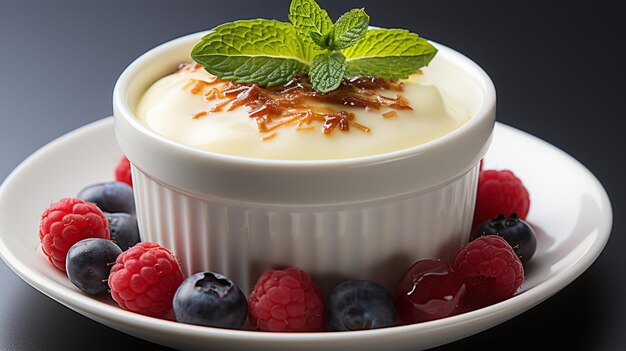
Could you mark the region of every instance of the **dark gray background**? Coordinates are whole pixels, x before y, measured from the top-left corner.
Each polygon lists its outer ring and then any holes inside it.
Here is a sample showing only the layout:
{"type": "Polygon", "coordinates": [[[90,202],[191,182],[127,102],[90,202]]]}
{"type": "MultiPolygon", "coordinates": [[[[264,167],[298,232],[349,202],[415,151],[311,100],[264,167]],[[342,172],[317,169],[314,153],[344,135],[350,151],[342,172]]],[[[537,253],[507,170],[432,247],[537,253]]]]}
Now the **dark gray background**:
{"type": "MultiPolygon", "coordinates": [[[[619,2],[523,1],[341,1],[319,0],[334,19],[350,8],[365,6],[375,26],[408,28],[428,38],[451,46],[478,62],[492,77],[498,92],[498,120],[543,138],[577,158],[595,174],[605,186],[613,203],[615,219],[611,240],[595,264],[576,281],[549,300],[502,325],[436,350],[455,350],[464,348],[524,350],[532,349],[605,350],[626,350],[626,274],[623,270],[625,192],[624,177],[625,76],[623,50],[625,30],[623,12],[617,10],[619,2]]],[[[289,1],[137,1],[0,1],[0,181],[24,158],[52,139],[78,127],[111,114],[111,95],[116,76],[136,57],[153,46],[182,35],[210,28],[225,21],[258,17],[285,19],[289,1]]],[[[0,350],[57,350],[80,349],[102,350],[146,346],[156,350],[161,348],[100,325],[54,302],[19,279],[4,263],[0,261],[0,350]]]]}

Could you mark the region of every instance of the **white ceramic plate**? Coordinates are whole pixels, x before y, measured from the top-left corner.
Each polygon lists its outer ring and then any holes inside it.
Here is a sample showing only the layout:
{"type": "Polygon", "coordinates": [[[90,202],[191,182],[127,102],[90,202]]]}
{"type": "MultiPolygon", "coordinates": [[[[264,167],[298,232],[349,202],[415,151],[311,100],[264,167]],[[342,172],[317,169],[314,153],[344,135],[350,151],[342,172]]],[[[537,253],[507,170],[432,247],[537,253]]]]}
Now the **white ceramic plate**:
{"type": "Polygon", "coordinates": [[[548,298],[570,283],[589,267],[601,252],[609,237],[612,224],[612,210],[607,194],[596,178],[583,166],[568,155],[543,141],[513,128],[497,124],[493,142],[484,164],[485,168],[511,169],[523,180],[531,195],[531,210],[527,220],[537,229],[538,249],[526,272],[526,280],[519,294],[498,304],[464,314],[425,323],[368,331],[324,333],[269,333],[218,329],[190,325],[138,315],[118,308],[109,298],[95,299],[82,293],[71,284],[63,274],[51,266],[41,252],[38,241],[38,221],[43,210],[59,198],[75,196],[86,184],[113,180],[113,170],[121,155],[115,141],[112,118],[106,118],[72,132],[52,142],[35,153],[14,170],[0,187],[0,256],[25,281],[51,298],[90,318],[126,333],[157,343],[180,349],[228,349],[232,350],[245,349],[268,350],[282,349],[321,350],[335,349],[350,350],[406,349],[417,350],[448,343],[484,330],[512,318],[548,298]]]}

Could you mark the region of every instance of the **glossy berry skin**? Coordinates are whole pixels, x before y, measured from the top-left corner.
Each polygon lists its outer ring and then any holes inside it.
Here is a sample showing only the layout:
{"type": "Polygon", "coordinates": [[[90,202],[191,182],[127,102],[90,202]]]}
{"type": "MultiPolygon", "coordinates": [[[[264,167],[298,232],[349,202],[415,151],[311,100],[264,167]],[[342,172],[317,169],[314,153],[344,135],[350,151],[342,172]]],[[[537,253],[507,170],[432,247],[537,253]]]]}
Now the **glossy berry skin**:
{"type": "Polygon", "coordinates": [[[241,328],[248,316],[247,301],[242,291],[231,281],[218,273],[208,272],[200,272],[190,276],[181,284],[174,295],[173,306],[177,321],[192,324],[214,327],[237,329],[241,328]]]}
{"type": "Polygon", "coordinates": [[[518,217],[514,212],[511,216],[507,217],[501,215],[485,222],[478,227],[471,235],[470,242],[481,236],[492,235],[497,235],[503,238],[509,243],[520,260],[525,265],[532,257],[536,250],[536,236],[534,231],[528,223],[518,217]]]}
{"type": "Polygon", "coordinates": [[[102,211],[110,213],[122,212],[131,214],[135,214],[135,206],[132,187],[127,184],[120,182],[107,182],[105,183],[93,184],[81,190],[77,197],[87,202],[95,203],[102,211]]]}
{"type": "Polygon", "coordinates": [[[135,216],[127,213],[120,212],[118,213],[105,213],[108,223],[111,240],[119,246],[123,252],[141,241],[140,238],[137,220],[135,216]]]}
{"type": "Polygon", "coordinates": [[[454,315],[463,312],[467,288],[462,276],[453,271],[449,264],[442,260],[432,260],[424,259],[416,262],[404,275],[397,287],[395,301],[400,321],[407,324],[429,321],[454,315]]]}
{"type": "Polygon", "coordinates": [[[97,238],[88,238],[75,243],[68,251],[66,258],[66,272],[68,277],[73,284],[85,293],[92,295],[102,295],[108,293],[108,279],[110,271],[116,259],[122,252],[120,248],[109,240],[97,238]]]}
{"type": "Polygon", "coordinates": [[[396,323],[396,312],[392,297],[380,284],[374,282],[362,280],[352,280],[343,282],[333,289],[327,301],[326,309],[327,323],[327,329],[337,331],[362,330],[380,328],[392,326],[396,323]]]}

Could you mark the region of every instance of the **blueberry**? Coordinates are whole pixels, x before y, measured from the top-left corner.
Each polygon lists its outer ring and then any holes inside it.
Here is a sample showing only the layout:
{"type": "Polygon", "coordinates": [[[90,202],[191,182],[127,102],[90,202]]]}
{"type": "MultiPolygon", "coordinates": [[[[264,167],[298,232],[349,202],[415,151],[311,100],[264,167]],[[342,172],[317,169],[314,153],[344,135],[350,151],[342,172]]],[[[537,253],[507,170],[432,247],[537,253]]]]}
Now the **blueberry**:
{"type": "Polygon", "coordinates": [[[92,295],[101,295],[108,293],[108,277],[111,269],[117,258],[122,251],[118,246],[109,240],[98,238],[88,238],[75,243],[68,251],[66,258],[66,268],[67,276],[74,285],[86,293],[92,295]]]}
{"type": "Polygon", "coordinates": [[[536,251],[536,236],[534,231],[530,225],[518,217],[514,212],[509,218],[501,215],[485,222],[480,225],[475,232],[471,235],[470,240],[471,241],[481,236],[490,235],[497,235],[506,240],[524,265],[529,261],[536,251]]]}
{"type": "Polygon", "coordinates": [[[111,240],[119,246],[124,251],[133,246],[141,241],[140,238],[137,220],[135,216],[127,213],[118,212],[120,213],[104,213],[108,221],[108,226],[110,234],[111,240]]]}
{"type": "Polygon", "coordinates": [[[173,307],[177,321],[192,324],[215,327],[236,329],[241,328],[247,317],[248,310],[247,301],[242,291],[228,279],[220,274],[211,272],[202,272],[190,275],[179,287],[174,296],[173,307]]]}
{"type": "Polygon", "coordinates": [[[135,213],[135,206],[132,187],[122,182],[107,182],[88,186],[80,191],[77,197],[87,202],[94,202],[102,211],[112,213],[121,212],[133,214],[135,213]]]}
{"type": "Polygon", "coordinates": [[[379,284],[374,282],[362,280],[350,280],[342,283],[333,289],[329,297],[326,308],[327,322],[328,329],[340,331],[347,330],[359,330],[379,328],[393,326],[396,321],[396,309],[392,298],[388,292],[379,284]]]}

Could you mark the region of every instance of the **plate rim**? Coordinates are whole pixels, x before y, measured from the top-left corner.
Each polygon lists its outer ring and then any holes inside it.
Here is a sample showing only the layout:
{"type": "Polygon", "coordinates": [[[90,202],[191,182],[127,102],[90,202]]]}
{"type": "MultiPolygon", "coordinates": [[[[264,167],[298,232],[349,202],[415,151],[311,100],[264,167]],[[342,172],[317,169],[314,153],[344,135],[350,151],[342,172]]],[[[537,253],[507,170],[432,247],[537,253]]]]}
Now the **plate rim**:
{"type": "MultiPolygon", "coordinates": [[[[476,310],[437,320],[414,324],[364,331],[342,332],[272,333],[256,331],[223,329],[192,325],[150,317],[123,310],[58,284],[47,276],[31,268],[10,252],[2,232],[0,232],[0,256],[10,269],[27,283],[50,298],[87,317],[125,332],[116,326],[129,325],[154,333],[162,333],[162,337],[184,334],[195,339],[200,339],[217,337],[225,340],[235,338],[239,341],[250,342],[279,342],[283,343],[322,342],[349,342],[358,338],[360,343],[367,339],[377,339],[396,338],[400,335],[408,334],[416,338],[421,335],[448,330],[477,321],[482,321],[482,327],[463,336],[429,345],[435,346],[455,341],[499,324],[518,315],[542,302],[570,284],[590,267],[600,255],[610,237],[613,224],[613,209],[607,192],[596,176],[580,162],[559,148],[529,133],[496,121],[495,130],[502,129],[532,139],[554,149],[563,157],[574,163],[592,183],[594,192],[598,194],[602,207],[607,209],[602,218],[595,222],[599,226],[598,234],[581,258],[564,268],[559,274],[542,281],[535,286],[504,301],[476,310]]],[[[81,134],[97,132],[101,129],[113,127],[113,117],[108,116],[75,129],[56,138],[34,152],[20,163],[4,180],[0,186],[0,203],[4,199],[6,192],[21,173],[40,158],[64,143],[70,143],[81,134]]]]}

